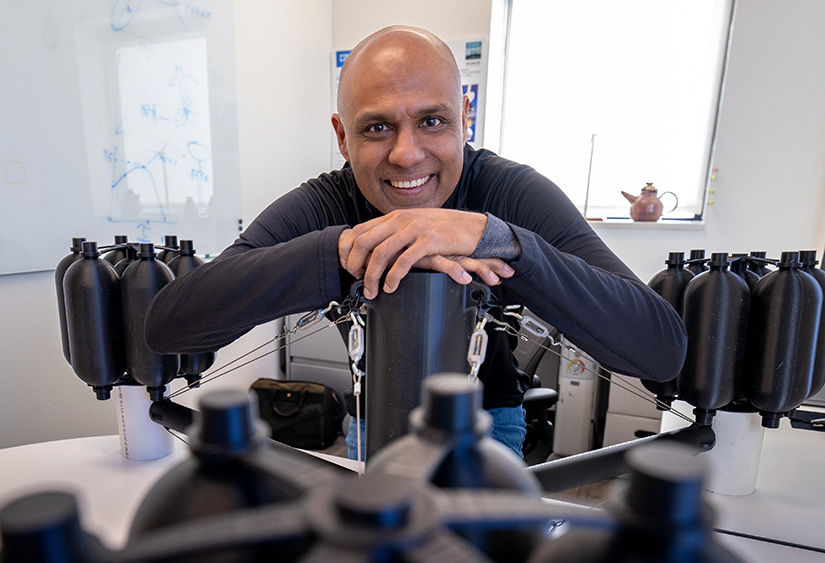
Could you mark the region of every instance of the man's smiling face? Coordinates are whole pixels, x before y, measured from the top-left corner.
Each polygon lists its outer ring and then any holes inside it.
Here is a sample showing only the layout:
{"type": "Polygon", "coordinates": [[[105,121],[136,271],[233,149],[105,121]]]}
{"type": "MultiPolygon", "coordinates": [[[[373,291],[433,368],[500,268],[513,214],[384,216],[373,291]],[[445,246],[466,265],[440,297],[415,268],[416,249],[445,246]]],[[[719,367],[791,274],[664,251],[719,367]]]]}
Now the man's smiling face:
{"type": "Polygon", "coordinates": [[[467,104],[461,93],[460,78],[449,50],[414,32],[397,31],[376,38],[359,51],[352,51],[356,56],[341,78],[338,114],[332,117],[342,155],[350,162],[359,188],[368,201],[383,213],[406,208],[437,208],[443,205],[457,186],[462,170],[467,104]]]}

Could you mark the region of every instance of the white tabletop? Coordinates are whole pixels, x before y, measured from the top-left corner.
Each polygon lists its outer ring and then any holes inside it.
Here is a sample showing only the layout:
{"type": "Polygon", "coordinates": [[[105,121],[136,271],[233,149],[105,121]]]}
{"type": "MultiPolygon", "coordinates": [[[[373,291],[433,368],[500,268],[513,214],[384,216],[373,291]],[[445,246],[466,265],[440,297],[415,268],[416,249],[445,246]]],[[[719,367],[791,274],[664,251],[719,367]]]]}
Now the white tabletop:
{"type": "Polygon", "coordinates": [[[78,500],[81,521],[85,530],[94,534],[110,548],[122,547],[128,538],[129,527],[140,502],[152,486],[168,469],[188,456],[188,446],[177,440],[172,454],[162,459],[151,461],[133,461],[121,457],[118,435],[71,439],[19,446],[0,450],[0,506],[32,493],[51,491],[71,492],[78,500]]]}
{"type": "MultiPolygon", "coordinates": [[[[825,550],[825,432],[792,428],[788,419],[782,419],[779,429],[765,430],[755,493],[745,496],[731,496],[708,494],[708,499],[716,511],[715,527],[764,538],[808,546],[825,550]]],[[[717,534],[721,542],[733,548],[748,562],[825,563],[825,554],[791,547],[717,534]]]]}

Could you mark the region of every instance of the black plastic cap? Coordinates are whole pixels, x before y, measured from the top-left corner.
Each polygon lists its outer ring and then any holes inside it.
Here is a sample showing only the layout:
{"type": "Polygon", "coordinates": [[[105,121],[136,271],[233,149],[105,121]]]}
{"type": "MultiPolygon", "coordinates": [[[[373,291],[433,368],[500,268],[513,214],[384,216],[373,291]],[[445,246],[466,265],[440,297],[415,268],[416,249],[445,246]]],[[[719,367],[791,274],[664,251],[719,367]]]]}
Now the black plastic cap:
{"type": "Polygon", "coordinates": [[[128,242],[128,236],[126,235],[115,235],[114,238],[114,243],[117,245],[127,244],[128,242]]]}
{"type": "Polygon", "coordinates": [[[178,239],[177,235],[164,235],[164,246],[169,248],[176,249],[178,248],[178,239]]]}
{"type": "Polygon", "coordinates": [[[705,409],[695,408],[693,411],[695,417],[695,421],[697,425],[706,426],[711,426],[712,420],[716,413],[716,411],[712,409],[705,409]]]}
{"type": "Polygon", "coordinates": [[[147,387],[147,391],[150,397],[150,400],[155,401],[159,401],[163,400],[166,390],[166,385],[161,385],[159,386],[153,386],[147,387]]]}
{"type": "Polygon", "coordinates": [[[195,254],[194,244],[192,240],[185,239],[180,241],[179,255],[184,256],[191,256],[195,254]]]}
{"type": "Polygon", "coordinates": [[[45,492],[24,497],[9,504],[0,510],[0,528],[4,553],[3,562],[34,561],[50,563],[65,562],[78,562],[87,560],[85,553],[85,536],[81,528],[76,500],[72,495],[61,492],[45,492]]]}
{"type": "Polygon", "coordinates": [[[81,255],[85,258],[96,258],[100,256],[96,241],[84,241],[82,244],[82,250],[81,255]]]}
{"type": "Polygon", "coordinates": [[[664,262],[669,266],[683,266],[685,262],[684,256],[684,252],[670,252],[666,261],[664,262]]]}
{"type": "Polygon", "coordinates": [[[184,378],[186,382],[188,387],[195,388],[200,388],[200,381],[203,375],[199,374],[184,374],[184,378]]]}
{"type": "Polygon", "coordinates": [[[817,265],[818,261],[816,257],[817,251],[815,250],[804,250],[799,252],[799,260],[803,268],[804,267],[813,267],[817,265]]]}
{"type": "Polygon", "coordinates": [[[219,390],[206,395],[200,400],[199,419],[196,423],[195,438],[192,442],[193,450],[199,453],[222,455],[236,455],[249,451],[259,443],[261,435],[260,424],[257,419],[257,405],[249,393],[239,390],[219,390]]]}
{"type": "Polygon", "coordinates": [[[139,259],[148,259],[155,258],[156,254],[153,243],[149,242],[141,242],[139,247],[138,254],[139,259]]]}
{"type": "Polygon", "coordinates": [[[712,253],[708,266],[712,268],[727,268],[730,264],[728,257],[728,253],[724,252],[719,252],[717,253],[712,253]]]}
{"type": "Polygon", "coordinates": [[[424,412],[424,422],[428,427],[451,433],[463,434],[473,432],[476,424],[476,413],[482,406],[482,390],[480,385],[469,380],[466,374],[457,374],[445,373],[431,376],[425,379],[422,401],[424,412]]]}
{"type": "Polygon", "coordinates": [[[800,260],[799,259],[801,254],[797,251],[783,251],[779,262],[777,265],[781,268],[797,268],[801,266],[800,260]]]}
{"type": "Polygon", "coordinates": [[[630,485],[627,492],[626,503],[632,514],[642,522],[666,529],[691,528],[701,525],[703,516],[702,499],[705,465],[704,460],[696,455],[699,451],[683,444],[660,442],[631,450],[627,455],[626,460],[632,471],[630,485]]]}
{"type": "Polygon", "coordinates": [[[691,260],[704,259],[705,257],[705,250],[703,249],[692,249],[689,253],[689,259],[691,260]]]}
{"type": "Polygon", "coordinates": [[[72,237],[72,244],[70,249],[72,253],[76,254],[80,254],[82,250],[82,245],[85,240],[86,242],[86,237],[72,237]]]}
{"type": "Polygon", "coordinates": [[[762,419],[761,426],[765,428],[774,429],[779,428],[781,419],[783,418],[783,414],[779,413],[760,411],[760,415],[762,419]]]}
{"type": "Polygon", "coordinates": [[[111,398],[111,391],[114,386],[108,385],[104,386],[93,386],[93,390],[97,399],[100,400],[107,400],[111,398]]]}

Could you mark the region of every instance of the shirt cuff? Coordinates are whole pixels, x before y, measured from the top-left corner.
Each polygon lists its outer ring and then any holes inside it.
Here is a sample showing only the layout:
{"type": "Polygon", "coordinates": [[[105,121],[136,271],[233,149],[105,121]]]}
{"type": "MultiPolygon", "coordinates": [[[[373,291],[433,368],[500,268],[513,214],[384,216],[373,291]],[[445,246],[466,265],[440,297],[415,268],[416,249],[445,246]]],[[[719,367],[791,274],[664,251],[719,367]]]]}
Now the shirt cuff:
{"type": "Polygon", "coordinates": [[[518,260],[521,256],[521,247],[513,231],[507,223],[489,213],[486,213],[488,219],[487,224],[478,245],[470,256],[472,258],[498,258],[506,262],[518,260]]]}

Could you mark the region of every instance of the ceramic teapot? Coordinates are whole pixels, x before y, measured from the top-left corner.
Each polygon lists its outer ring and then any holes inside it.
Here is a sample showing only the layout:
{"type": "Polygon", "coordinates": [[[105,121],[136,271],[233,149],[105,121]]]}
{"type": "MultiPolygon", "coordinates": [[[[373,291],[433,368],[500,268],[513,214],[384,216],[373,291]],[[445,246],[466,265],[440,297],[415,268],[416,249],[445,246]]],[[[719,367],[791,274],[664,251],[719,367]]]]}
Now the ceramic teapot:
{"type": "Polygon", "coordinates": [[[663,204],[660,198],[669,193],[675,198],[676,202],[672,208],[667,213],[672,212],[678,205],[678,198],[672,191],[665,192],[658,196],[658,191],[653,185],[653,183],[647,183],[641,192],[641,196],[635,196],[622,190],[621,193],[631,204],[630,211],[631,218],[635,221],[657,221],[663,213],[663,204]]]}

